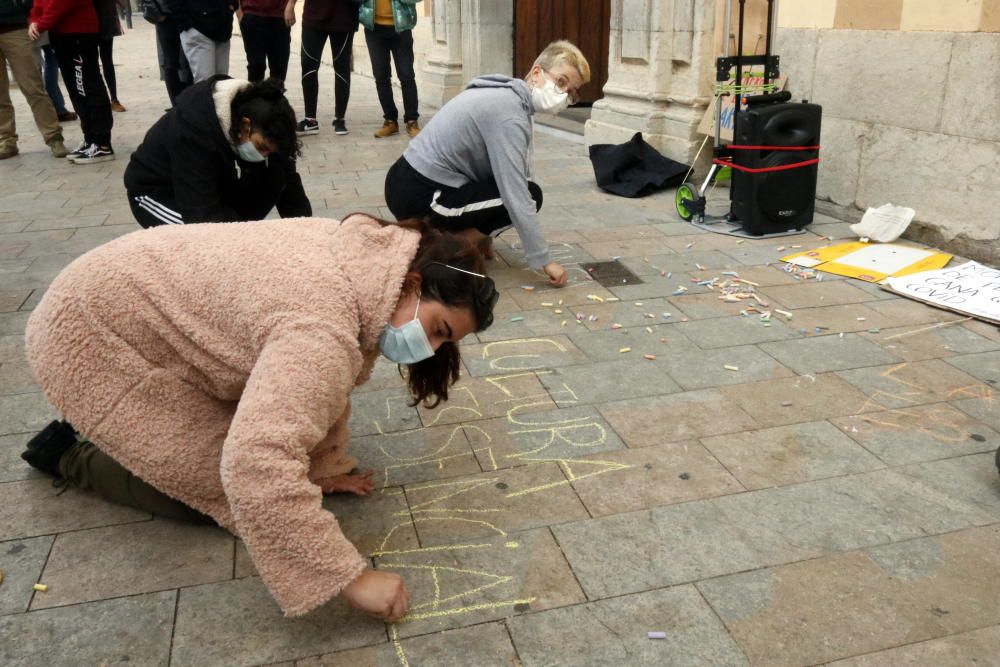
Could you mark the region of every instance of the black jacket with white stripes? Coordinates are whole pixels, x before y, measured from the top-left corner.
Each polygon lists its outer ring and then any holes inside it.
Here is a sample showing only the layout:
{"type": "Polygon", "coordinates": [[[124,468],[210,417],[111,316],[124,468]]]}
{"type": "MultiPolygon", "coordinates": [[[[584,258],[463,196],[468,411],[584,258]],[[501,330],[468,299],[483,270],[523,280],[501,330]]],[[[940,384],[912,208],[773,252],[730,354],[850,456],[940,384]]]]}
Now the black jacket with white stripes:
{"type": "Polygon", "coordinates": [[[305,217],[313,215],[311,205],[304,191],[294,159],[274,154],[262,163],[249,163],[238,158],[227,135],[231,116],[228,103],[241,82],[218,77],[191,86],[178,97],[174,106],[154,124],[132,156],[124,176],[124,183],[130,198],[145,196],[160,202],[173,202],[184,223],[245,221],[262,219],[276,206],[281,217],[305,217]],[[225,94],[231,88],[232,95],[225,94]]]}

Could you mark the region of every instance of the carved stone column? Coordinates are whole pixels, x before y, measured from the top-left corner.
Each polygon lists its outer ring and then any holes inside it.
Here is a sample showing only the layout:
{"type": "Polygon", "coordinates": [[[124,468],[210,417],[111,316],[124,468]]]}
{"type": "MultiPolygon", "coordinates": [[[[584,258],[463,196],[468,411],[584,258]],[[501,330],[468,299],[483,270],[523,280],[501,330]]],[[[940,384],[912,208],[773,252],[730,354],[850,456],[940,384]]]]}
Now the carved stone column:
{"type": "Polygon", "coordinates": [[[434,0],[432,8],[432,33],[433,43],[426,60],[422,73],[420,96],[422,102],[434,107],[440,107],[461,91],[464,84],[463,73],[462,0],[434,0]]]}
{"type": "Polygon", "coordinates": [[[512,75],[513,55],[513,21],[514,17],[513,0],[461,0],[462,10],[462,53],[464,82],[467,82],[478,75],[496,73],[512,75]]]}
{"type": "Polygon", "coordinates": [[[713,46],[716,3],[705,0],[614,0],[612,7],[609,58],[609,79],[604,88],[604,98],[594,104],[592,115],[585,128],[587,143],[623,143],[640,130],[648,142],[669,157],[685,162],[691,162],[703,138],[695,130],[711,99],[715,75],[713,46]]]}

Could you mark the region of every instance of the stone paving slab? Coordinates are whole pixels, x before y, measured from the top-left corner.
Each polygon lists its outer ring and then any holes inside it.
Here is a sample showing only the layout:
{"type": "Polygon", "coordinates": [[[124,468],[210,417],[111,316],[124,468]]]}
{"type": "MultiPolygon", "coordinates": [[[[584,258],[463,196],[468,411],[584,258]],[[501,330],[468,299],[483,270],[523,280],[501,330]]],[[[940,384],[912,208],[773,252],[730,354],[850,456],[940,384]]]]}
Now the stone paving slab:
{"type": "MultiPolygon", "coordinates": [[[[813,558],[827,554],[995,522],[995,514],[891,470],[816,481],[806,484],[763,490],[555,526],[552,530],[589,598],[603,598],[709,578],[725,574],[813,558]],[[815,520],[817,508],[824,508],[824,521],[819,523],[815,520]],[[614,557],[617,567],[610,569],[605,565],[614,557]]],[[[941,466],[940,461],[925,466],[941,466]]]]}
{"type": "Polygon", "coordinates": [[[347,493],[338,493],[323,498],[323,507],[333,513],[337,519],[345,536],[353,543],[362,554],[367,555],[386,550],[404,550],[420,546],[411,520],[406,500],[399,486],[376,490],[365,497],[347,493]]]}
{"type": "Polygon", "coordinates": [[[513,618],[508,623],[523,666],[578,667],[609,667],[613,665],[647,666],[662,665],[680,666],[689,665],[740,666],[748,664],[736,643],[730,638],[714,613],[692,586],[682,586],[672,589],[654,591],[513,618]],[[647,630],[666,632],[665,640],[651,640],[646,637],[647,630]]]}
{"type": "Polygon", "coordinates": [[[583,362],[587,357],[564,335],[500,341],[477,345],[470,345],[463,348],[463,358],[472,375],[479,376],[505,374],[571,365],[583,362]]]}
{"type": "Polygon", "coordinates": [[[399,637],[409,637],[582,602],[586,600],[555,540],[547,529],[514,533],[492,539],[475,539],[441,548],[428,547],[408,552],[384,555],[378,559],[377,567],[398,572],[406,578],[413,594],[409,615],[395,627],[399,637]]]}
{"type": "Polygon", "coordinates": [[[551,392],[556,404],[561,407],[673,393],[682,389],[671,377],[666,364],[658,359],[648,360],[636,355],[628,355],[629,358],[583,365],[557,368],[548,373],[540,374],[539,378],[544,386],[551,392]]]}
{"type": "MultiPolygon", "coordinates": [[[[292,619],[284,617],[258,577],[247,578],[181,589],[177,601],[171,657],[171,665],[218,665],[247,666],[311,656],[386,642],[384,624],[351,611],[345,602],[339,599],[306,616],[292,619]]],[[[169,619],[164,627],[170,628],[169,619]]]]}
{"type": "Polygon", "coordinates": [[[43,581],[40,576],[54,539],[51,535],[40,537],[0,542],[0,566],[3,570],[3,584],[0,588],[0,616],[27,611],[34,594],[33,586],[36,582],[43,581]]]}
{"type": "Polygon", "coordinates": [[[923,361],[840,371],[838,375],[865,393],[873,403],[890,408],[898,408],[957,399],[990,396],[996,393],[993,389],[970,375],[941,360],[923,361]]]}
{"type": "Polygon", "coordinates": [[[967,632],[911,644],[829,663],[829,667],[887,667],[929,665],[937,665],[941,667],[958,667],[964,665],[989,664],[1000,652],[1000,626],[993,626],[967,632]]]}
{"type": "Polygon", "coordinates": [[[834,555],[825,558],[698,583],[698,587],[719,613],[732,635],[755,665],[806,665],[975,629],[983,622],[1000,621],[1000,583],[983,574],[995,570],[1000,562],[1000,528],[992,526],[834,555]]]}
{"type": "Polygon", "coordinates": [[[102,601],[34,612],[0,617],[0,636],[17,639],[0,643],[0,663],[8,667],[35,667],[40,664],[55,667],[78,667],[82,665],[106,665],[111,666],[134,665],[165,667],[169,664],[172,625],[177,591],[164,592],[102,601]]]}
{"type": "Polygon", "coordinates": [[[0,434],[35,433],[40,430],[52,420],[58,418],[58,414],[39,391],[34,393],[0,396],[0,434]]]}
{"type": "Polygon", "coordinates": [[[34,433],[25,433],[0,436],[0,482],[15,481],[44,478],[44,474],[34,469],[21,459],[20,455],[29,439],[33,437],[34,433]]]}
{"type": "Polygon", "coordinates": [[[456,656],[470,665],[516,665],[517,655],[506,629],[502,623],[487,623],[478,625],[400,640],[391,644],[386,644],[297,660],[294,667],[399,667],[403,665],[426,667],[454,667],[456,656]]]}
{"type": "Polygon", "coordinates": [[[872,342],[853,334],[818,336],[776,343],[763,343],[761,348],[784,365],[799,374],[813,374],[893,363],[902,359],[872,342]]]}
{"type": "Polygon", "coordinates": [[[835,374],[822,374],[817,376],[807,375],[759,382],[743,385],[722,387],[721,391],[728,405],[739,407],[762,426],[774,426],[820,420],[828,418],[881,410],[880,406],[835,374]]]}
{"type": "Polygon", "coordinates": [[[555,407],[539,376],[532,372],[513,372],[506,374],[483,378],[464,376],[449,390],[449,400],[430,410],[422,405],[417,407],[423,426],[430,427],[470,422],[550,409],[555,407]]]}
{"type": "Polygon", "coordinates": [[[825,281],[819,282],[802,283],[797,285],[777,286],[768,288],[768,294],[790,308],[805,308],[819,306],[829,306],[870,301],[875,297],[847,281],[825,281]]]}
{"type": "Polygon", "coordinates": [[[625,328],[615,330],[587,331],[574,330],[570,334],[570,338],[578,349],[582,350],[588,359],[595,362],[619,360],[623,359],[623,354],[639,355],[652,354],[658,357],[679,355],[701,350],[683,334],[679,328],[679,324],[659,324],[648,327],[654,332],[649,333],[644,326],[625,328]],[[629,348],[628,352],[622,352],[622,348],[629,348]]]}
{"type": "Polygon", "coordinates": [[[878,459],[828,422],[819,421],[701,439],[704,445],[747,489],[759,489],[872,470],[884,467],[878,459]]]}
{"type": "Polygon", "coordinates": [[[151,521],[65,533],[57,537],[46,562],[42,580],[50,587],[46,593],[35,595],[31,606],[33,610],[153,592],[230,579],[233,571],[233,537],[216,527],[190,525],[163,519],[151,521]]]}
{"type": "Polygon", "coordinates": [[[730,317],[682,322],[677,325],[684,335],[703,349],[709,349],[761,343],[771,341],[781,341],[796,338],[801,335],[788,324],[773,318],[768,327],[757,317],[744,317],[738,315],[730,317]]]}
{"type": "Polygon", "coordinates": [[[830,421],[863,447],[888,464],[897,465],[996,450],[1000,445],[1000,433],[947,403],[939,403],[908,408],[835,418],[830,421]]]}
{"type": "Polygon", "coordinates": [[[948,363],[993,386],[1000,386],[1000,350],[975,354],[962,355],[946,359],[948,363]]]}
{"type": "Polygon", "coordinates": [[[756,346],[740,346],[697,351],[680,355],[668,355],[663,360],[671,375],[684,390],[692,390],[729,385],[741,385],[745,383],[794,376],[794,373],[756,346]]]}
{"type": "Polygon", "coordinates": [[[695,440],[661,445],[593,454],[563,465],[575,474],[572,486],[590,514],[596,517],[623,513],[744,491],[744,487],[709,451],[695,440]]]}
{"type": "Polygon", "coordinates": [[[419,429],[351,439],[349,453],[359,459],[360,468],[374,470],[376,487],[383,488],[410,483],[424,482],[475,473],[482,471],[468,440],[467,431],[478,427],[456,425],[419,429]]]}
{"type": "Polygon", "coordinates": [[[994,341],[967,328],[953,325],[927,330],[927,325],[918,326],[900,327],[883,329],[877,333],[860,332],[861,336],[883,346],[893,354],[906,361],[919,361],[929,359],[950,357],[958,355],[992,351],[1000,348],[1000,341],[994,341]]]}

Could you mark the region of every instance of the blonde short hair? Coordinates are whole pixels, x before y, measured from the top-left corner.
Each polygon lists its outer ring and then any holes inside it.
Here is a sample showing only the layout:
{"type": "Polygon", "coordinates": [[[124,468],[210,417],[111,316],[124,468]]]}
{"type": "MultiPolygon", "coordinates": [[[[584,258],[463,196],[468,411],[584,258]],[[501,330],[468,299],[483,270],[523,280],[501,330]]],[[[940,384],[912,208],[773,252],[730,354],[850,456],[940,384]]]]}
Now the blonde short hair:
{"type": "Polygon", "coordinates": [[[580,75],[584,85],[590,81],[591,73],[590,66],[586,58],[579,48],[567,40],[559,40],[551,43],[539,54],[532,67],[538,66],[547,71],[559,63],[565,63],[576,69],[580,75]]]}

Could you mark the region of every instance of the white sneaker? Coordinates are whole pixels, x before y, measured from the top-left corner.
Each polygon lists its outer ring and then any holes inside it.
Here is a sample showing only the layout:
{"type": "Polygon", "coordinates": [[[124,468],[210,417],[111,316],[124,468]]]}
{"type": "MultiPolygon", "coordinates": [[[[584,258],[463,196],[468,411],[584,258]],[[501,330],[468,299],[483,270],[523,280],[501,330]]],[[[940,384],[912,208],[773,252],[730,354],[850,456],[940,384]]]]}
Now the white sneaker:
{"type": "Polygon", "coordinates": [[[75,164],[82,165],[99,163],[115,159],[114,150],[110,147],[103,148],[94,144],[89,147],[86,152],[71,161],[75,164]]]}
{"type": "Polygon", "coordinates": [[[75,160],[75,158],[83,156],[91,146],[86,141],[82,141],[77,148],[66,155],[66,158],[71,161],[75,160]]]}

